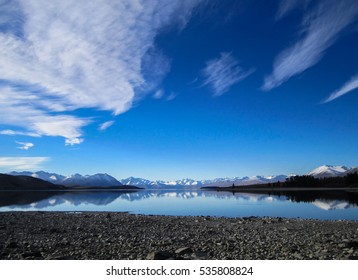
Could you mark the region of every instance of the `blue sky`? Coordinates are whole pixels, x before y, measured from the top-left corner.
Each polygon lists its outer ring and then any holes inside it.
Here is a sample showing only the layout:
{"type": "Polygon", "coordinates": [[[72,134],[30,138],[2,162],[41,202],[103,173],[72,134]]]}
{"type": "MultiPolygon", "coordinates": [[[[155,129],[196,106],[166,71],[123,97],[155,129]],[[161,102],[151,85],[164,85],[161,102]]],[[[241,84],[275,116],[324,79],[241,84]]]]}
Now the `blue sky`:
{"type": "Polygon", "coordinates": [[[133,176],[154,179],[206,178],[282,174],[303,174],[322,164],[358,166],[358,93],[358,4],[356,0],[334,1],[293,0],[279,1],[154,0],[148,1],[82,1],[0,0],[0,173],[15,170],[42,170],[68,175],[75,173],[88,174],[106,172],[118,178],[133,176]]]}

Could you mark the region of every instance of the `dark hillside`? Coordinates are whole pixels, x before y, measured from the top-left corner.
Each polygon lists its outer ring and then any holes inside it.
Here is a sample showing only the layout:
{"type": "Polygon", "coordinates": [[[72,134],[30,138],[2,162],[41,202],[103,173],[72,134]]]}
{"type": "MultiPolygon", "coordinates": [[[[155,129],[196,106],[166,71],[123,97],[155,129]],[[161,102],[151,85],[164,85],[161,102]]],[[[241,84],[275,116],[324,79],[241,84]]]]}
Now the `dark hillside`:
{"type": "Polygon", "coordinates": [[[34,191],[41,190],[41,191],[46,190],[64,190],[65,188],[64,186],[52,184],[52,183],[36,178],[28,176],[14,176],[10,175],[0,174],[0,190],[12,191],[16,191],[27,190],[27,191],[34,190],[34,191]]]}

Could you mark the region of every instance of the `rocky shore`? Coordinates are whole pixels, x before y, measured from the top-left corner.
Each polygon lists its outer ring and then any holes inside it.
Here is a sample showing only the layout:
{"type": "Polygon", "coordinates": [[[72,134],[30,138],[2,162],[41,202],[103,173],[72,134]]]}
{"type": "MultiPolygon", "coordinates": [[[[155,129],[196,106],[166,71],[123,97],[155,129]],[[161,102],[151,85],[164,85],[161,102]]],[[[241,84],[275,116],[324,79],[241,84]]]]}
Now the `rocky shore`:
{"type": "Polygon", "coordinates": [[[276,218],[234,218],[155,216],[136,215],[124,213],[94,213],[90,212],[82,213],[34,212],[8,212],[0,214],[0,259],[139,259],[249,259],[358,259],[358,222],[350,221],[328,221],[276,218]]]}

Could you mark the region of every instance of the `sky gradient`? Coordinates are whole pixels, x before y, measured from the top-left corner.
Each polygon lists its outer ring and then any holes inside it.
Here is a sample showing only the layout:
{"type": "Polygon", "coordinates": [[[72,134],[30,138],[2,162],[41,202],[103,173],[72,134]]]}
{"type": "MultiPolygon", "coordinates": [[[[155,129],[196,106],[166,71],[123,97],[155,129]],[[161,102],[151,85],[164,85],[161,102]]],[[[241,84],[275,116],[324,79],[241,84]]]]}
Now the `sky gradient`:
{"type": "Polygon", "coordinates": [[[68,175],[75,173],[90,174],[102,172],[121,178],[132,176],[150,179],[174,180],[182,178],[207,179],[222,177],[284,174],[304,174],[323,164],[358,166],[358,51],[358,2],[354,0],[337,1],[333,0],[320,1],[298,0],[275,1],[157,0],[90,1],[0,0],[0,172],[27,170],[42,170],[68,175]]]}

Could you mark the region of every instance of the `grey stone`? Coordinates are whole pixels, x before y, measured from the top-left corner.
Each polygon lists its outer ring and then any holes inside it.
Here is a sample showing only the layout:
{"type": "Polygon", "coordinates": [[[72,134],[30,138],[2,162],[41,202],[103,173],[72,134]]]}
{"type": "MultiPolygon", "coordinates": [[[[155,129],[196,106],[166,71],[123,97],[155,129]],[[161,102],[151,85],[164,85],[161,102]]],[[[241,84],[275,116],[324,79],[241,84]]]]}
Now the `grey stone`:
{"type": "Polygon", "coordinates": [[[193,252],[193,250],[191,248],[187,247],[182,247],[184,248],[180,248],[175,251],[176,254],[180,255],[189,254],[193,252]]]}
{"type": "Polygon", "coordinates": [[[165,260],[169,259],[173,257],[173,254],[167,251],[160,251],[156,252],[152,252],[147,255],[147,259],[150,260],[165,260]]]}

